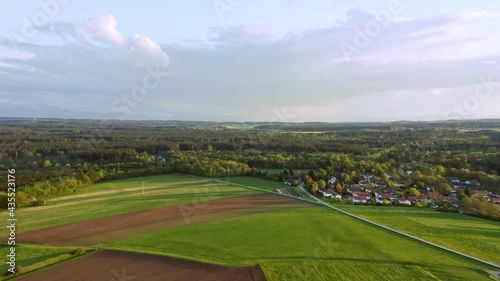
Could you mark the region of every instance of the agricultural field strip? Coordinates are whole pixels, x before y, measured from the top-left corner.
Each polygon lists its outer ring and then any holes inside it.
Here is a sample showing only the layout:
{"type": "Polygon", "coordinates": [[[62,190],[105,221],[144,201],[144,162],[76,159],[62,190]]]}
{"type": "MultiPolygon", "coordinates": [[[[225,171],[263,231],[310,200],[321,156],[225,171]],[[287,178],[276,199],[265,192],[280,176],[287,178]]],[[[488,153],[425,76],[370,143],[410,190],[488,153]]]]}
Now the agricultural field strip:
{"type": "Polygon", "coordinates": [[[184,280],[187,275],[194,280],[256,280],[254,281],[267,280],[259,265],[231,267],[205,263],[172,257],[131,252],[120,250],[104,250],[96,253],[53,266],[46,269],[22,276],[15,280],[29,281],[34,280],[54,280],[58,281],[75,280],[75,271],[79,271],[78,280],[109,280],[111,276],[116,276],[112,280],[184,280]],[[118,275],[112,274],[113,271],[117,271],[118,275]],[[119,276],[120,272],[124,276],[119,276]]]}
{"type": "Polygon", "coordinates": [[[500,269],[500,265],[463,253],[437,244],[429,241],[409,234],[392,228],[386,226],[372,221],[353,214],[343,210],[330,205],[322,201],[318,198],[308,192],[301,185],[300,187],[303,191],[307,192],[309,196],[317,201],[317,203],[352,217],[365,222],[382,228],[393,232],[407,237],[427,244],[459,255],[475,260],[480,262],[500,269]]]}
{"type": "MultiPolygon", "coordinates": [[[[174,205],[191,203],[194,200],[201,202],[222,198],[245,196],[260,193],[249,189],[235,186],[225,185],[225,189],[213,185],[221,185],[218,183],[211,183],[206,178],[187,192],[179,195],[179,188],[165,188],[163,193],[150,194],[152,192],[146,192],[144,196],[138,194],[136,197],[122,198],[109,198],[113,204],[109,204],[107,200],[96,201],[85,204],[85,213],[79,208],[84,205],[70,206],[66,206],[59,208],[44,209],[45,206],[22,208],[18,209],[18,215],[22,217],[22,223],[19,228],[18,233],[53,226],[126,213],[170,206],[174,205]],[[35,210],[40,212],[31,212],[35,210]],[[147,204],[140,203],[147,202],[147,204]]],[[[0,236],[7,235],[7,228],[0,230],[0,236]]],[[[164,177],[159,180],[168,180],[172,177],[164,177]]]]}
{"type": "MultiPolygon", "coordinates": [[[[217,220],[207,223],[190,225],[185,227],[150,233],[104,244],[98,247],[165,255],[230,266],[260,264],[269,280],[373,280],[374,276],[379,280],[428,280],[417,266],[435,275],[441,280],[489,280],[484,269],[495,270],[495,268],[481,263],[414,240],[366,223],[338,212],[334,212],[314,204],[310,204],[311,208],[296,208],[223,220],[217,220]]],[[[269,195],[275,197],[290,200],[284,197],[269,195]]]]}
{"type": "Polygon", "coordinates": [[[213,205],[208,203],[201,208],[198,202],[153,209],[129,213],[66,224],[20,233],[17,238],[30,244],[35,244],[75,246],[91,246],[95,244],[160,230],[166,228],[183,226],[189,224],[210,221],[214,219],[227,218],[265,212],[269,212],[291,208],[305,207],[310,205],[299,203],[298,201],[272,195],[261,194],[218,199],[212,201],[213,205]]]}
{"type": "MultiPolygon", "coordinates": [[[[258,188],[250,186],[240,184],[236,183],[233,183],[225,181],[213,179],[214,181],[227,184],[240,186],[243,187],[258,191],[274,194],[275,194],[299,200],[311,203],[317,204],[316,202],[301,198],[300,198],[285,194],[281,194],[277,192],[263,189],[258,188]]],[[[195,177],[199,177],[197,176],[192,176],[195,177]]]]}
{"type": "MultiPolygon", "coordinates": [[[[110,198],[115,199],[120,199],[131,198],[136,197],[141,195],[132,193],[131,194],[129,190],[129,194],[124,194],[110,197],[106,197],[94,198],[83,200],[72,202],[67,202],[55,205],[44,206],[40,206],[35,208],[31,208],[23,209],[24,212],[37,211],[56,208],[71,206],[85,204],[89,203],[109,200],[110,198]]],[[[146,196],[161,193],[165,193],[165,190],[161,188],[154,188],[159,190],[149,191],[146,196]]],[[[175,189],[171,189],[177,192],[168,192],[171,194],[175,194],[184,191],[190,190],[190,188],[177,188],[175,189]]],[[[102,194],[96,196],[102,196],[102,194]]],[[[108,193],[103,195],[109,195],[108,193]]]]}
{"type": "MultiPolygon", "coordinates": [[[[110,194],[135,191],[141,191],[143,188],[142,186],[138,187],[120,188],[115,188],[111,190],[100,191],[88,193],[79,194],[75,195],[64,196],[48,200],[51,202],[55,202],[69,200],[77,199],[79,198],[91,196],[97,196],[110,194]]],[[[145,185],[144,190],[153,189],[164,187],[175,186],[179,184],[178,182],[173,182],[175,183],[166,183],[147,186],[146,187],[145,185]]],[[[183,180],[182,184],[197,183],[201,182],[199,181],[188,181],[184,182],[183,180]]]]}
{"type": "MultiPolygon", "coordinates": [[[[393,232],[407,237],[427,244],[462,256],[478,261],[483,263],[500,269],[500,265],[484,260],[478,258],[455,250],[445,247],[429,241],[406,233],[386,226],[369,220],[355,215],[330,205],[324,202],[311,194],[304,189],[303,186],[299,186],[301,190],[309,195],[312,199],[316,201],[314,203],[322,205],[347,215],[370,224],[374,225],[393,232]]],[[[260,191],[274,194],[308,202],[311,202],[305,199],[299,198],[292,196],[258,188],[250,186],[228,182],[214,179],[214,181],[226,183],[235,185],[260,191]]],[[[201,178],[203,177],[194,176],[193,177],[201,178]]]]}

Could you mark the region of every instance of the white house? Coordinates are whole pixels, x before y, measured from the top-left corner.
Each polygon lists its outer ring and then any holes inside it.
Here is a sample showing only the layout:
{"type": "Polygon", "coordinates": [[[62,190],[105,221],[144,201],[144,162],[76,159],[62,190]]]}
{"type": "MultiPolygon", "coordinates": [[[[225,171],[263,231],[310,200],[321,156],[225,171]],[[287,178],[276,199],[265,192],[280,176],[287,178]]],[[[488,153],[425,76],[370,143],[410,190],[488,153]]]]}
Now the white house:
{"type": "Polygon", "coordinates": [[[333,194],[332,190],[328,189],[320,189],[317,191],[325,197],[330,198],[334,197],[333,196],[333,194]]]}
{"type": "Polygon", "coordinates": [[[328,182],[330,184],[335,184],[336,181],[337,183],[337,178],[335,177],[333,177],[329,179],[328,182]]]}
{"type": "Polygon", "coordinates": [[[402,205],[406,205],[411,206],[411,201],[407,199],[398,199],[398,203],[402,205]]]}

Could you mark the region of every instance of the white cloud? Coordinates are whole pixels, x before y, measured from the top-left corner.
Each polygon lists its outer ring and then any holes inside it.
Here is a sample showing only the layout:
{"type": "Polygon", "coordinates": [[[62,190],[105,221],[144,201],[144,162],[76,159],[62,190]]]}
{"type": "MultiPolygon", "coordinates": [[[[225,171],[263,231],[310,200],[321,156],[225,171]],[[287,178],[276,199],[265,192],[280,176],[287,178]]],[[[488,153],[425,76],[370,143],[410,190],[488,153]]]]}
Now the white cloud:
{"type": "Polygon", "coordinates": [[[102,16],[100,17],[87,19],[85,22],[85,28],[99,40],[103,42],[110,43],[116,45],[123,45],[126,41],[123,35],[117,30],[118,22],[112,14],[107,16],[102,16]]]}
{"type": "MultiPolygon", "coordinates": [[[[14,101],[24,100],[49,105],[56,104],[61,107],[109,112],[112,101],[131,93],[131,89],[142,82],[146,72],[130,62],[169,65],[169,78],[150,94],[145,101],[133,109],[130,116],[148,116],[152,118],[195,119],[269,120],[276,118],[276,111],[292,121],[339,121],[381,119],[398,119],[429,114],[440,118],[450,103],[460,99],[478,83],[478,77],[500,73],[500,64],[491,63],[500,60],[500,52],[495,48],[500,42],[499,37],[473,34],[469,20],[455,14],[416,19],[394,20],[373,37],[368,45],[346,61],[339,45],[344,42],[353,42],[357,32],[351,27],[353,23],[361,26],[372,19],[372,15],[359,11],[349,13],[350,18],[329,28],[315,29],[278,38],[270,37],[271,26],[264,24],[219,27],[208,30],[208,38],[204,41],[189,40],[161,45],[145,35],[138,34],[128,37],[119,31],[117,22],[113,15],[86,20],[86,29],[62,22],[39,28],[42,33],[69,39],[66,44],[53,45],[21,44],[19,52],[33,54],[29,57],[5,56],[0,48],[0,82],[3,93],[14,101]],[[33,93],[51,93],[51,99],[47,100],[33,93]],[[94,48],[89,48],[81,42],[93,43],[94,48]],[[95,38],[101,45],[85,38],[95,38]],[[454,29],[459,21],[461,29],[454,29]],[[7,65],[17,65],[16,70],[7,65]]],[[[473,21],[482,23],[485,19],[476,15],[473,21]]],[[[0,45],[7,45],[9,41],[0,39],[0,45]]]]}
{"type": "Polygon", "coordinates": [[[128,39],[128,47],[130,51],[140,57],[143,62],[148,65],[159,64],[167,66],[169,62],[169,56],[161,49],[160,45],[156,43],[148,37],[141,35],[137,34],[128,39]]]}
{"type": "Polygon", "coordinates": [[[166,66],[169,62],[169,56],[161,49],[160,45],[155,42],[147,36],[136,34],[128,38],[121,34],[117,27],[118,27],[118,23],[114,15],[108,15],[95,18],[91,18],[86,20],[84,25],[87,31],[93,35],[98,40],[102,42],[111,44],[112,46],[122,48],[125,52],[133,54],[138,60],[138,64],[143,65],[161,65],[166,66]]]}

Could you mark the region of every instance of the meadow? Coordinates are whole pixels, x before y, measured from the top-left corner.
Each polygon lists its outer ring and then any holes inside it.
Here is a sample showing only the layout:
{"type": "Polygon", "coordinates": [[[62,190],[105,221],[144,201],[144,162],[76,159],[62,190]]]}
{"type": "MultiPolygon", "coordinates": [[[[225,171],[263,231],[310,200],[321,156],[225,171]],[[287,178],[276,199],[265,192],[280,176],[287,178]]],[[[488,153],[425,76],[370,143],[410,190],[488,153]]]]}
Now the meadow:
{"type": "MultiPolygon", "coordinates": [[[[15,212],[18,219],[17,231],[21,232],[74,222],[126,213],[175,205],[230,197],[234,197],[255,194],[260,192],[236,186],[231,186],[208,179],[200,178],[179,174],[168,174],[166,175],[145,177],[102,183],[88,187],[84,192],[69,196],[55,198],[48,201],[48,206],[28,207],[20,208],[15,212]],[[145,181],[145,193],[142,193],[142,181],[145,181]]],[[[9,230],[3,227],[0,231],[0,236],[5,236],[9,230]]],[[[4,216],[7,212],[3,211],[0,216],[4,216]]]]}
{"type": "MultiPolygon", "coordinates": [[[[75,248],[60,247],[50,247],[30,245],[18,245],[16,248],[16,266],[28,266],[48,259],[53,258],[60,256],[64,254],[72,254],[75,248]]],[[[0,272],[3,273],[7,272],[8,266],[6,263],[6,256],[9,252],[10,246],[4,245],[0,245],[0,253],[1,257],[0,272]]]]}
{"type": "Polygon", "coordinates": [[[274,191],[275,189],[287,187],[283,183],[283,182],[260,178],[248,176],[237,176],[239,177],[234,177],[228,178],[226,177],[222,178],[218,178],[216,179],[230,183],[231,183],[249,186],[258,188],[266,190],[274,191]]]}
{"type": "Polygon", "coordinates": [[[169,255],[225,265],[237,265],[260,264],[269,280],[348,280],[375,279],[380,280],[393,280],[397,279],[416,280],[441,279],[450,280],[488,280],[488,275],[483,270],[489,267],[470,260],[372,226],[323,207],[318,206],[245,216],[192,225],[174,229],[156,232],[111,242],[101,246],[110,248],[169,255]]]}
{"type": "Polygon", "coordinates": [[[499,264],[500,264],[500,223],[495,221],[475,217],[462,214],[441,212],[425,208],[414,208],[371,206],[350,205],[338,204],[334,206],[349,212],[396,229],[450,248],[459,251],[499,264]]]}
{"type": "MultiPolygon", "coordinates": [[[[165,255],[224,265],[247,265],[260,264],[268,280],[351,280],[367,279],[388,280],[400,279],[415,280],[490,280],[484,269],[492,269],[485,265],[367,224],[321,206],[316,206],[247,215],[182,226],[108,242],[98,247],[165,255]]],[[[22,208],[17,211],[19,232],[114,215],[187,203],[263,193],[231,184],[246,185],[268,190],[286,187],[283,183],[259,178],[247,177],[231,177],[229,183],[179,174],[160,175],[101,183],[91,186],[76,194],[51,199],[48,206],[22,208]],[[143,180],[145,184],[144,195],[141,190],[143,180]]],[[[458,214],[442,213],[427,209],[341,205],[345,210],[446,246],[498,263],[500,227],[498,223],[458,214]]],[[[20,245],[18,258],[25,266],[69,252],[70,248],[61,248],[20,245]]],[[[0,234],[5,235],[6,231],[1,229],[0,234]]],[[[3,245],[1,251],[7,250],[3,245]]]]}

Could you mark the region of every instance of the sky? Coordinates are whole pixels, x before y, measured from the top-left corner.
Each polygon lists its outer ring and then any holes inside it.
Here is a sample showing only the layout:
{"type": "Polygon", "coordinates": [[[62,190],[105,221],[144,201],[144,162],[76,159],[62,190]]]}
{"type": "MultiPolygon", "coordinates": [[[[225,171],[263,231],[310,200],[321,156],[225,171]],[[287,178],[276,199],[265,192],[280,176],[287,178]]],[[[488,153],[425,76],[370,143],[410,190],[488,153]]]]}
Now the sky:
{"type": "Polygon", "coordinates": [[[212,0],[158,1],[32,0],[14,1],[0,0],[0,117],[121,119],[134,120],[262,121],[285,122],[337,122],[500,118],[500,2],[487,0],[466,1],[462,0],[423,1],[401,0],[366,1],[356,0],[212,0]]]}

